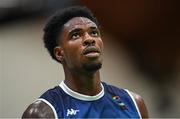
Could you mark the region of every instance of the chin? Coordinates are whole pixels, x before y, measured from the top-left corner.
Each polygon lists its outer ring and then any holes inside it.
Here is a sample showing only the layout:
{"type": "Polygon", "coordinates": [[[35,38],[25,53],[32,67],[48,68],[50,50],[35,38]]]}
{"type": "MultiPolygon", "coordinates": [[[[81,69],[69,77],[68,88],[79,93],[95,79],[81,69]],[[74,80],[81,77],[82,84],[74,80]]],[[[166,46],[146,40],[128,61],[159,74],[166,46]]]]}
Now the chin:
{"type": "Polygon", "coordinates": [[[91,72],[95,72],[101,68],[102,67],[102,63],[90,63],[88,64],[84,64],[83,66],[86,71],[91,72]]]}

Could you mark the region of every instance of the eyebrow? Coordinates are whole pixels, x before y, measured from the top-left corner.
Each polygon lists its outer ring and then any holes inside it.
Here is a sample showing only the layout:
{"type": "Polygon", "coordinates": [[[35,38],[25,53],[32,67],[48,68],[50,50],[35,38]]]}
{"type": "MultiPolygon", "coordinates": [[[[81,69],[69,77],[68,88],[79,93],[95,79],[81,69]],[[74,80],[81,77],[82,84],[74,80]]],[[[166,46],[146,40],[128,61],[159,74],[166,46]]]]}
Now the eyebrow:
{"type": "Polygon", "coordinates": [[[99,28],[92,26],[94,27],[89,27],[92,29],[97,29],[99,28]]]}
{"type": "MultiPolygon", "coordinates": [[[[83,30],[80,28],[76,28],[72,30],[68,33],[71,34],[75,32],[79,32],[83,30]]],[[[95,30],[93,29],[99,29],[97,27],[93,26],[91,27],[88,28],[95,30]]]]}
{"type": "Polygon", "coordinates": [[[83,30],[80,28],[76,28],[72,30],[68,33],[70,35],[75,32],[79,32],[83,30]]]}

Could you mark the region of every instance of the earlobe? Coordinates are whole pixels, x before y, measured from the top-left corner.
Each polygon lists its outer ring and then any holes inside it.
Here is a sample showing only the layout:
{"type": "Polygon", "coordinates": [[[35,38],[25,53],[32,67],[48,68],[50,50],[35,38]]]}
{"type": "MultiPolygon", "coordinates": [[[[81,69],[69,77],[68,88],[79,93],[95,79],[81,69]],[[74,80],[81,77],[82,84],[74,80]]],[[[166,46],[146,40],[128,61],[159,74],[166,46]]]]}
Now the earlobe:
{"type": "Polygon", "coordinates": [[[54,54],[57,60],[62,63],[64,58],[63,55],[63,51],[62,47],[58,46],[54,48],[54,54]]]}

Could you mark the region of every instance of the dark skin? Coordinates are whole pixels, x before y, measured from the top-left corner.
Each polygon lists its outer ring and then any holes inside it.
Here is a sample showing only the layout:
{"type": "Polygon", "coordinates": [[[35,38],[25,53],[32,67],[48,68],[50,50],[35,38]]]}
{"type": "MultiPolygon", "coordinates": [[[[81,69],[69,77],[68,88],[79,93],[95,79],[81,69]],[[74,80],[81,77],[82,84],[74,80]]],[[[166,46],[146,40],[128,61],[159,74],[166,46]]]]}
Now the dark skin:
{"type": "MultiPolygon", "coordinates": [[[[58,46],[54,48],[54,54],[59,62],[63,65],[65,76],[65,84],[71,89],[79,93],[92,96],[97,94],[102,90],[100,84],[100,76],[99,69],[101,68],[102,62],[103,48],[103,44],[98,27],[95,23],[88,19],[83,17],[75,17],[70,20],[66,23],[65,23],[59,39],[61,39],[58,46]]],[[[42,101],[37,101],[29,106],[24,113],[22,117],[25,118],[54,118],[55,116],[51,108],[47,104],[42,101]]],[[[140,110],[140,112],[143,118],[147,118],[148,116],[147,109],[142,98],[139,95],[132,93],[135,98],[136,101],[140,110]]]]}
{"type": "Polygon", "coordinates": [[[47,104],[42,101],[37,101],[35,102],[28,107],[24,113],[23,112],[22,118],[55,118],[54,114],[52,110],[47,104]]]}

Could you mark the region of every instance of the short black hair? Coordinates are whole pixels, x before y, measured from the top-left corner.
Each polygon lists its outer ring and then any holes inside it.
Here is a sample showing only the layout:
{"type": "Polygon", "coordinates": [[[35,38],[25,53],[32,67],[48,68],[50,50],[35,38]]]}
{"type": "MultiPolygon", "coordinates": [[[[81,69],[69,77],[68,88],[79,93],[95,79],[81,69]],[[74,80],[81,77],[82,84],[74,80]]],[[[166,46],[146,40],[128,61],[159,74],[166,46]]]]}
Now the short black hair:
{"type": "Polygon", "coordinates": [[[45,26],[43,30],[44,30],[44,33],[43,38],[44,44],[51,56],[54,60],[58,61],[55,56],[54,53],[54,49],[58,44],[58,38],[60,35],[64,25],[66,23],[71,19],[75,17],[85,17],[89,19],[95,23],[98,27],[100,27],[98,22],[96,18],[94,17],[92,13],[87,7],[81,6],[73,6],[66,8],[62,10],[59,10],[54,14],[50,17],[45,26]]]}

